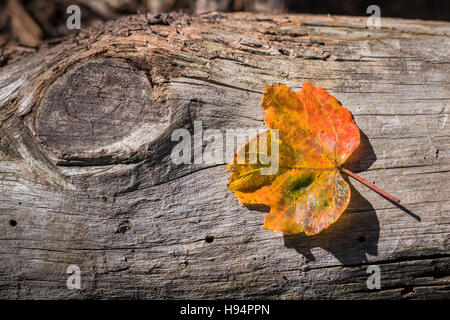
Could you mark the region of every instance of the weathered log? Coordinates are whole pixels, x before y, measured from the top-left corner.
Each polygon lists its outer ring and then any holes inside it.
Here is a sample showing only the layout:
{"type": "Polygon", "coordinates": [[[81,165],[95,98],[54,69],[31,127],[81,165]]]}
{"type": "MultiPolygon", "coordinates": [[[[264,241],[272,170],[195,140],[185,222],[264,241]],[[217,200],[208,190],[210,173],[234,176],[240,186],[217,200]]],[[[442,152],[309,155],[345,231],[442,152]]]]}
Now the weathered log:
{"type": "Polygon", "coordinates": [[[224,14],[210,13],[202,15],[132,16],[108,23],[99,29],[84,30],[56,45],[43,47],[34,54],[0,68],[0,298],[285,298],[450,298],[449,209],[450,176],[448,107],[449,103],[449,23],[400,20],[383,18],[381,30],[366,29],[366,18],[300,15],[224,14]],[[171,134],[176,127],[192,130],[193,121],[202,121],[204,129],[265,128],[260,103],[265,86],[280,82],[299,90],[305,80],[329,90],[352,114],[363,135],[362,143],[346,167],[403,200],[399,208],[352,179],[352,203],[337,223],[317,236],[285,236],[262,229],[265,212],[242,206],[227,188],[226,160],[219,164],[173,164],[171,134]],[[77,265],[81,270],[81,290],[66,288],[68,265],[77,265]],[[367,288],[368,265],[378,265],[381,270],[381,290],[367,288]]]}

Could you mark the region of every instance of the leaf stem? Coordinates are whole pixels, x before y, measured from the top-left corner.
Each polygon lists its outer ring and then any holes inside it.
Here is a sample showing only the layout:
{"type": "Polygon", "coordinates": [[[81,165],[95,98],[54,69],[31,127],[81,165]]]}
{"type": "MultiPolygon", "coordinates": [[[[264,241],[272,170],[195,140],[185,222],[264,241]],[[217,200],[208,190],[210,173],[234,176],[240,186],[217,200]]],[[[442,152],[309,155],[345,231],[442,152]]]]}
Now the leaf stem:
{"type": "Polygon", "coordinates": [[[364,184],[373,190],[380,194],[384,197],[397,204],[401,203],[400,202],[400,200],[393,196],[387,193],[369,182],[358,175],[344,168],[341,168],[340,170],[345,173],[351,176],[357,180],[364,184]]]}

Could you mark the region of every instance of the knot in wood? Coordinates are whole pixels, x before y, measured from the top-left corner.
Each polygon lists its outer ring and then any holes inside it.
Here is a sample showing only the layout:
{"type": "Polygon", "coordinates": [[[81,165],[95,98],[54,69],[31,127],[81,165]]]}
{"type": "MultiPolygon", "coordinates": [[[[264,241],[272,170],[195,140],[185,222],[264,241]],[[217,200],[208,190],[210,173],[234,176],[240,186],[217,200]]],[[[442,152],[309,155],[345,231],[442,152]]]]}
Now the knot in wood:
{"type": "Polygon", "coordinates": [[[95,150],[112,144],[124,138],[132,132],[134,128],[140,126],[150,110],[150,96],[152,88],[145,72],[137,70],[125,63],[108,59],[103,60],[95,60],[82,63],[70,70],[52,83],[43,97],[36,113],[34,126],[37,137],[42,143],[59,157],[75,156],[88,151],[94,156],[95,150]]]}

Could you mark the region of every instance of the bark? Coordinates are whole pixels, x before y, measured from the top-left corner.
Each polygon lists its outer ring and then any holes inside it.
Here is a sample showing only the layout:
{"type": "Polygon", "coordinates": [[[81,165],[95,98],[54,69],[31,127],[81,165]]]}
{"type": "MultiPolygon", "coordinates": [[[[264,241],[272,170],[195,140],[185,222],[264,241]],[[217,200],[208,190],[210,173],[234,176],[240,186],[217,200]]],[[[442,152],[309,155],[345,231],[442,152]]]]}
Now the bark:
{"type": "Polygon", "coordinates": [[[36,53],[0,68],[0,297],[5,299],[130,298],[267,298],[271,299],[354,298],[450,298],[449,207],[450,176],[448,107],[449,103],[449,23],[417,21],[383,18],[381,30],[366,29],[366,18],[300,15],[227,14],[209,13],[195,16],[178,15],[134,16],[122,18],[96,29],[83,30],[56,44],[42,46],[36,53]],[[227,187],[226,161],[219,164],[174,165],[170,156],[174,144],[170,136],[175,128],[193,129],[193,121],[201,121],[205,129],[265,128],[260,100],[265,86],[281,82],[299,91],[304,80],[325,88],[350,110],[362,132],[362,143],[345,167],[402,200],[398,207],[352,179],[352,203],[337,223],[315,237],[281,235],[263,229],[264,210],[241,206],[227,187]],[[68,265],[78,265],[81,270],[81,290],[69,290],[66,286],[68,265]],[[366,285],[368,265],[378,265],[381,270],[381,289],[370,290],[366,285]]]}

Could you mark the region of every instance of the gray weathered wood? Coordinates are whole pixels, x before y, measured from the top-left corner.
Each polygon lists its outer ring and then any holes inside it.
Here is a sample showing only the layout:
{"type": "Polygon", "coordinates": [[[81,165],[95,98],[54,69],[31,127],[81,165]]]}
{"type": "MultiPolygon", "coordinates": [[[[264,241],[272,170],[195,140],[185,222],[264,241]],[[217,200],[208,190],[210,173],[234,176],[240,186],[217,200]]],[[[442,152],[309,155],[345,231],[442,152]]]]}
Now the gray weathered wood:
{"type": "Polygon", "coordinates": [[[266,298],[281,299],[302,298],[450,298],[449,215],[450,168],[449,93],[449,23],[400,20],[383,18],[381,30],[367,30],[366,18],[300,15],[208,14],[193,16],[130,16],[107,24],[99,29],[85,30],[54,46],[40,48],[37,53],[0,68],[0,298],[266,298]],[[204,128],[264,128],[261,98],[265,86],[282,81],[298,91],[306,80],[325,88],[353,113],[355,121],[363,133],[363,142],[346,166],[402,200],[403,208],[399,208],[352,179],[352,203],[337,223],[317,236],[285,236],[262,229],[264,213],[241,206],[228,189],[225,165],[175,165],[170,159],[172,130],[183,127],[191,129],[193,120],[202,121],[204,128]],[[67,267],[74,264],[82,268],[81,290],[66,289],[67,267]],[[369,290],[366,285],[368,264],[381,267],[381,290],[369,290]]]}

